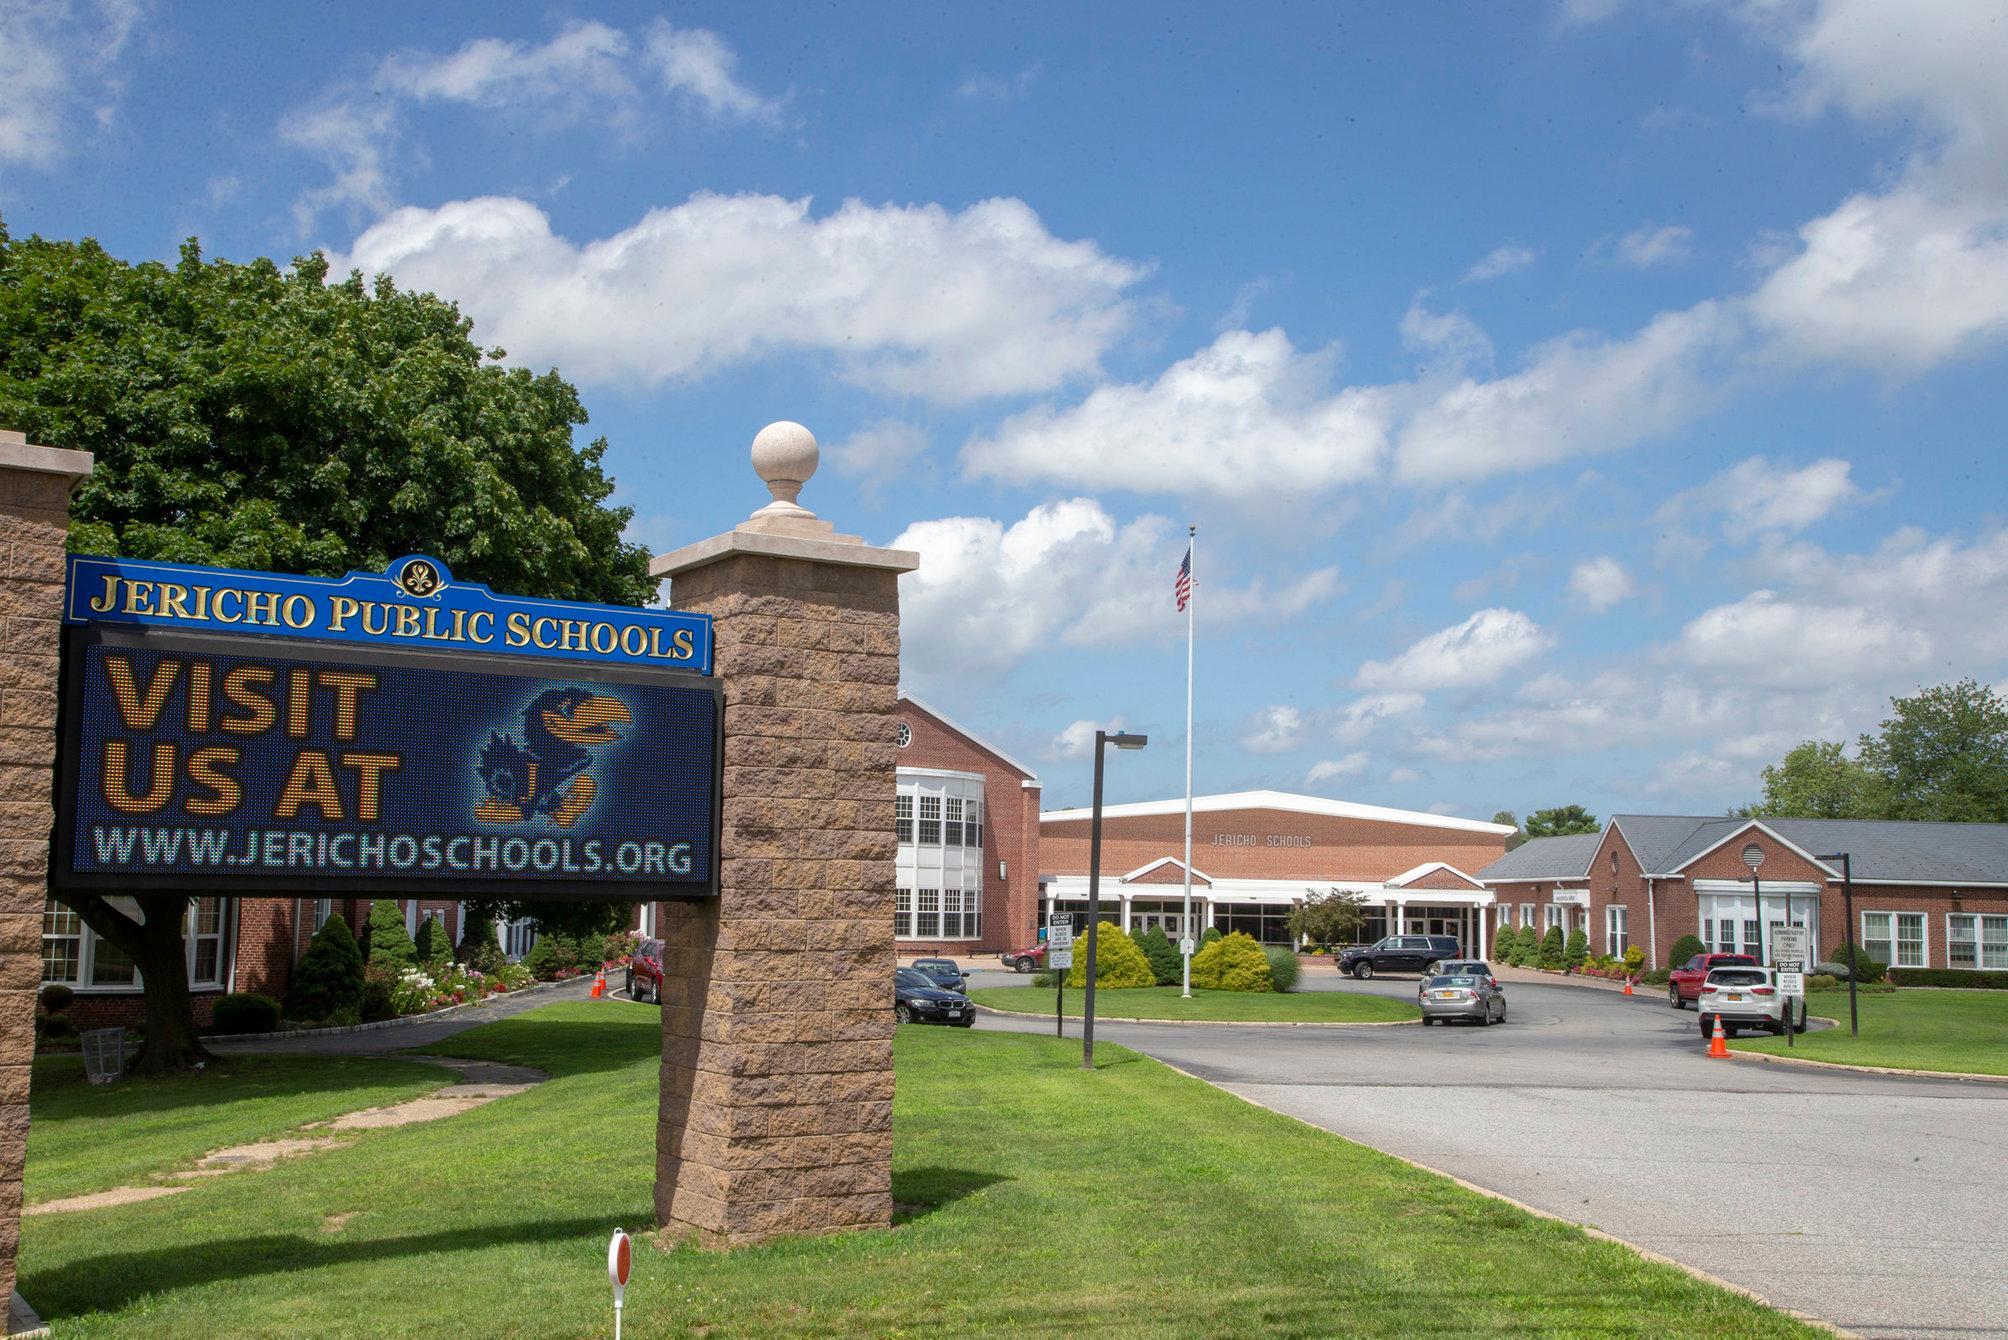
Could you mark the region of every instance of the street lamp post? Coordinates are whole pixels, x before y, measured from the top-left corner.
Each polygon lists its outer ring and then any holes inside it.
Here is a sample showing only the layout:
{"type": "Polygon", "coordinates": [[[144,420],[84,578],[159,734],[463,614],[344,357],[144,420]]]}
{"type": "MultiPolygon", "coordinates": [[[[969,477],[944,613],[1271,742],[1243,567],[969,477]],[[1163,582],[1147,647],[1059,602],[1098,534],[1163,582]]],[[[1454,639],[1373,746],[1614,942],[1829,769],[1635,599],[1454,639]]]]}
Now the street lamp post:
{"type": "Polygon", "coordinates": [[[1085,990],[1082,1069],[1093,1069],[1093,1057],[1099,911],[1099,889],[1105,746],[1113,743],[1118,749],[1133,750],[1145,748],[1148,736],[1120,731],[1112,733],[1098,730],[1095,735],[1090,844],[1090,863],[1086,960],[1084,972],[1085,990]]]}
{"type": "Polygon", "coordinates": [[[1761,882],[1758,872],[1765,858],[1765,854],[1761,846],[1753,842],[1744,847],[1741,854],[1744,862],[1751,871],[1757,923],[1756,959],[1760,967],[1764,965],[1764,927],[1761,882]]]}
{"type": "Polygon", "coordinates": [[[1851,853],[1842,852],[1820,857],[1819,860],[1830,862],[1838,860],[1842,866],[1846,942],[1848,953],[1851,1036],[1859,1037],[1857,982],[1858,958],[1853,930],[1855,925],[1852,902],[1851,853]]]}

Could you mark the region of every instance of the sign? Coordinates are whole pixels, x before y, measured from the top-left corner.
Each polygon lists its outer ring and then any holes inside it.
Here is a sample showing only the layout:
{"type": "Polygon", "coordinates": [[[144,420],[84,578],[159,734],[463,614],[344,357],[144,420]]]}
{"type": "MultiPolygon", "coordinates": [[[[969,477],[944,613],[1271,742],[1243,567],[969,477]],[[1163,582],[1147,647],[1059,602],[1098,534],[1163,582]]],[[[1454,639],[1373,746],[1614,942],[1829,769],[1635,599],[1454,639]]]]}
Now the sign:
{"type": "Polygon", "coordinates": [[[1190,958],[1195,952],[1195,942],[1190,936],[1180,940],[1179,948],[1181,956],[1190,958]]]}
{"type": "Polygon", "coordinates": [[[712,626],[709,616],[674,611],[496,595],[484,585],[456,580],[442,561],[422,554],[396,559],[383,574],[352,573],[339,580],[72,554],[63,613],[64,624],[289,637],[378,646],[471,651],[554,660],[651,666],[711,674],[712,626]]]}
{"type": "Polygon", "coordinates": [[[1810,957],[1810,933],[1806,928],[1794,926],[1776,926],[1771,932],[1772,965],[1778,968],[1795,971],[1801,970],[1808,965],[1810,957]]]}
{"type": "Polygon", "coordinates": [[[591,665],[490,655],[96,626],[69,632],[64,671],[64,717],[51,880],[58,889],[183,890],[215,894],[418,892],[447,897],[686,897],[715,893],[721,716],[718,684],[705,678],[624,664],[591,665]]]}
{"type": "Polygon", "coordinates": [[[1805,993],[1805,981],[1804,974],[1796,971],[1785,971],[1778,974],[1777,981],[1780,994],[1786,997],[1803,997],[1805,993]]]}
{"type": "Polygon", "coordinates": [[[1046,967],[1050,970],[1072,969],[1073,961],[1073,929],[1071,920],[1056,920],[1047,925],[1047,954],[1046,967]]]}
{"type": "Polygon", "coordinates": [[[1310,848],[1313,844],[1312,839],[1306,835],[1218,833],[1212,836],[1210,844],[1219,847],[1244,847],[1262,845],[1271,848],[1310,848]]]}
{"type": "Polygon", "coordinates": [[[630,1277],[631,1265],[631,1244],[629,1236],[622,1230],[616,1229],[610,1241],[608,1251],[608,1273],[613,1289],[615,1316],[615,1335],[617,1340],[620,1334],[625,1287],[630,1277]]]}

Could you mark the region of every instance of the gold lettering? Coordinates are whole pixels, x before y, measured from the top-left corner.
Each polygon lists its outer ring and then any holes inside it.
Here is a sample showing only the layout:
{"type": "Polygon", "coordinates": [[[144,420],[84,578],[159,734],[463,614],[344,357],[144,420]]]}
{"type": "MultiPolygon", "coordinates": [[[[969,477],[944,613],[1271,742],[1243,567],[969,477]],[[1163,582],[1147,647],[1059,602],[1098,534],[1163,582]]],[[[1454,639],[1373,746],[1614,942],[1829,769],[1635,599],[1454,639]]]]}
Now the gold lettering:
{"type": "Polygon", "coordinates": [[[531,628],[532,641],[539,649],[551,649],[558,645],[556,641],[546,641],[543,630],[548,626],[553,629],[557,629],[558,621],[548,617],[542,617],[533,621],[531,628]]]}
{"type": "Polygon", "coordinates": [[[246,610],[245,617],[247,621],[272,625],[279,623],[278,610],[279,595],[275,592],[244,592],[246,610]]]}
{"type": "Polygon", "coordinates": [[[353,597],[335,596],[330,599],[331,614],[329,632],[342,632],[348,619],[355,616],[361,606],[353,597]]]}
{"type": "Polygon", "coordinates": [[[276,708],[270,699],[255,691],[253,685],[271,685],[275,679],[275,671],[262,666],[245,665],[235,667],[225,673],[222,683],[223,695],[237,706],[246,710],[251,715],[244,717],[224,717],[221,722],[222,729],[234,733],[248,735],[260,733],[270,728],[276,720],[276,708]]]}
{"type": "Polygon", "coordinates": [[[214,597],[211,617],[217,622],[227,624],[239,622],[243,619],[243,592],[230,588],[226,588],[216,592],[214,597]],[[236,599],[236,612],[228,615],[224,611],[225,600],[232,597],[236,599]]]}
{"type": "Polygon", "coordinates": [[[174,785],[176,750],[173,744],[157,743],[152,745],[150,789],[142,796],[132,796],[128,786],[128,755],[126,741],[112,740],[105,743],[102,770],[102,792],[108,804],[125,814],[147,814],[161,809],[171,797],[174,785]]]}
{"type": "Polygon", "coordinates": [[[531,625],[528,616],[521,611],[509,613],[506,622],[505,644],[512,647],[520,647],[528,644],[531,639],[531,625]]]}
{"type": "Polygon", "coordinates": [[[179,661],[163,660],[156,664],[143,698],[138,690],[131,661],[121,656],[107,656],[106,667],[120,715],[128,729],[145,732],[154,728],[165,706],[181,667],[179,661]]]}
{"type": "Polygon", "coordinates": [[[122,579],[114,574],[102,576],[103,590],[88,602],[88,608],[93,612],[102,614],[107,613],[115,608],[122,579]]]}
{"type": "Polygon", "coordinates": [[[308,627],[314,620],[314,602],[308,597],[299,593],[286,597],[281,607],[281,615],[288,626],[296,629],[308,627]]]}
{"type": "Polygon", "coordinates": [[[123,613],[152,613],[151,600],[156,584],[149,581],[127,581],[126,586],[126,597],[123,613]]]}
{"type": "Polygon", "coordinates": [[[379,816],[382,773],[399,770],[402,759],[397,755],[377,753],[344,753],[341,757],[342,764],[357,771],[358,780],[357,821],[375,821],[379,816]]]}
{"type": "Polygon", "coordinates": [[[370,636],[383,636],[390,628],[389,610],[379,602],[366,602],[362,609],[362,621],[364,632],[370,636]]]}
{"type": "Polygon", "coordinates": [[[345,814],[335,782],[331,763],[325,754],[312,750],[302,750],[295,762],[275,808],[275,817],[282,819],[295,819],[303,806],[311,805],[317,808],[325,820],[343,820],[345,814]]]}
{"type": "Polygon", "coordinates": [[[226,765],[234,767],[242,757],[240,751],[234,746],[209,746],[194,751],[190,756],[188,768],[190,780],[211,792],[211,797],[202,799],[192,798],[185,802],[185,808],[191,813],[206,816],[221,816],[234,812],[243,799],[242,787],[232,774],[223,770],[226,765]]]}
{"type": "Polygon", "coordinates": [[[587,634],[589,625],[583,620],[564,620],[561,626],[560,646],[563,650],[583,652],[588,650],[587,634]]]}
{"type": "Polygon", "coordinates": [[[361,692],[378,688],[378,677],[368,673],[323,670],[318,673],[318,682],[324,687],[333,688],[336,698],[335,721],[335,737],[346,742],[355,738],[358,721],[358,697],[361,692]]]}
{"type": "Polygon", "coordinates": [[[207,621],[211,617],[210,610],[211,597],[213,593],[212,588],[204,586],[199,586],[192,589],[196,602],[193,618],[198,621],[207,621]]]}
{"type": "Polygon", "coordinates": [[[648,647],[647,631],[639,625],[629,624],[622,629],[620,635],[620,649],[626,656],[637,657],[645,654],[648,647]]]}
{"type": "Polygon", "coordinates": [[[691,659],[694,655],[694,639],[692,630],[685,628],[677,630],[674,639],[678,659],[691,659]]]}
{"type": "Polygon", "coordinates": [[[188,594],[187,588],[174,584],[162,584],[159,590],[159,613],[165,617],[184,619],[189,616],[184,603],[188,594]]]}

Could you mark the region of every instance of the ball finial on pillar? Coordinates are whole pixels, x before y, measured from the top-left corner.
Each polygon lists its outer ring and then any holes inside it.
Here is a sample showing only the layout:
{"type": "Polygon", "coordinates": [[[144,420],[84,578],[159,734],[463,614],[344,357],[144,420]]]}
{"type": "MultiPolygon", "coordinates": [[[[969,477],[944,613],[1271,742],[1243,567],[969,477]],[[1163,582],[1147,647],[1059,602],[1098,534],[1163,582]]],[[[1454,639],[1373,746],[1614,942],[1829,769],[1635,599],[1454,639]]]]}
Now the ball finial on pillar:
{"type": "Polygon", "coordinates": [[[751,448],[751,458],[755,470],[770,490],[774,500],[755,515],[786,514],[807,517],[815,515],[796,501],[802,488],[818,467],[820,454],[816,439],[806,427],[791,421],[780,421],[768,425],[756,435],[751,448]]]}

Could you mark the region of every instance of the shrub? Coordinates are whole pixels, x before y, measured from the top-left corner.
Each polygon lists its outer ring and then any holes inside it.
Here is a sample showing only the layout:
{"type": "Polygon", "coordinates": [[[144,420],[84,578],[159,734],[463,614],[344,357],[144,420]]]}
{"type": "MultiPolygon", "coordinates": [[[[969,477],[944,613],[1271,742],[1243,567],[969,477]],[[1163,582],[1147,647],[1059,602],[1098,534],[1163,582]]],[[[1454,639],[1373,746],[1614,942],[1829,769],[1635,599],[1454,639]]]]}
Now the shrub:
{"type": "Polygon", "coordinates": [[[553,981],[577,965],[576,947],[568,937],[553,932],[538,936],[531,949],[522,960],[523,965],[538,981],[553,981]]]}
{"type": "Polygon", "coordinates": [[[1132,932],[1132,937],[1152,969],[1157,985],[1179,984],[1182,976],[1181,955],[1161,926],[1153,926],[1146,932],[1132,932]]]}
{"type": "Polygon", "coordinates": [[[1032,986],[1040,988],[1053,989],[1058,987],[1063,974],[1057,970],[1041,970],[1032,975],[1032,986]]]}
{"type": "MultiPolygon", "coordinates": [[[[1151,987],[1157,984],[1150,964],[1133,940],[1112,923],[1103,921],[1095,929],[1096,984],[1101,988],[1151,987]]],[[[1066,978],[1069,987],[1085,987],[1088,955],[1087,939],[1084,935],[1075,942],[1073,966],[1066,978]]]]}
{"type": "Polygon", "coordinates": [[[1587,932],[1580,927],[1568,933],[1564,954],[1565,965],[1572,971],[1582,968],[1588,959],[1589,947],[1587,932]]]}
{"type": "Polygon", "coordinates": [[[1646,957],[1645,950],[1637,945],[1631,945],[1624,951],[1623,960],[1623,967],[1628,974],[1635,976],[1644,968],[1646,957]]]}
{"type": "Polygon", "coordinates": [[[72,1022],[66,1013],[54,1012],[37,1017],[34,1026],[38,1036],[45,1039],[68,1038],[73,1032],[72,1022]]]}
{"type": "Polygon", "coordinates": [[[213,1008],[213,1027],[219,1034],[263,1033],[277,1031],[280,1018],[280,1003],[266,995],[247,992],[235,992],[218,997],[213,1008]]]}
{"type": "Polygon", "coordinates": [[[1860,945],[1853,946],[1852,952],[1846,943],[1835,947],[1829,958],[1834,962],[1852,971],[1861,983],[1874,983],[1882,980],[1888,968],[1868,955],[1860,945]]]}
{"type": "Polygon", "coordinates": [[[1291,948],[1284,946],[1264,946],[1264,955],[1268,959],[1272,991],[1280,993],[1288,992],[1294,989],[1300,973],[1300,965],[1296,954],[1291,948]]]}
{"type": "Polygon", "coordinates": [[[492,972],[505,961],[495,934],[493,922],[483,916],[470,915],[468,910],[463,906],[461,939],[455,951],[455,958],[460,963],[487,973],[492,972]]]}
{"type": "Polygon", "coordinates": [[[1850,970],[1845,964],[1829,961],[1815,964],[1812,970],[1815,975],[1830,975],[1844,981],[1853,975],[1850,970]]]}
{"type": "Polygon", "coordinates": [[[1695,955],[1707,952],[1707,946],[1698,936],[1690,934],[1680,936],[1675,942],[1671,949],[1667,965],[1669,969],[1679,968],[1695,955]]]}
{"type": "Polygon", "coordinates": [[[2008,990],[2008,971],[1979,971],[1967,969],[1928,969],[1904,968],[1888,970],[1888,981],[1893,985],[1903,987],[1936,986],[1996,990],[2008,990]]]}
{"type": "Polygon", "coordinates": [[[364,973],[363,958],[346,922],[339,914],[331,914],[325,924],[317,931],[294,973],[283,1004],[286,1017],[307,1022],[334,1022],[340,1015],[358,1016],[364,973]]]}
{"type": "Polygon", "coordinates": [[[1640,979],[1644,984],[1654,986],[1667,984],[1670,976],[1670,969],[1656,968],[1645,972],[1640,979]]]}
{"type": "Polygon", "coordinates": [[[1200,940],[1202,946],[1220,941],[1223,937],[1222,933],[1217,927],[1209,926],[1204,931],[1200,940]]]}
{"type": "Polygon", "coordinates": [[[428,917],[421,922],[415,942],[416,962],[428,965],[439,965],[448,962],[452,957],[453,947],[442,918],[428,917]]]}
{"type": "Polygon", "coordinates": [[[1255,940],[1244,932],[1235,932],[1203,948],[1195,954],[1192,964],[1192,982],[1194,986],[1210,989],[1249,992],[1269,992],[1272,988],[1269,960],[1255,940]]]}
{"type": "Polygon", "coordinates": [[[1807,992],[1834,990],[1839,988],[1841,984],[1840,979],[1832,975],[1820,973],[1814,973],[1807,977],[1805,984],[1807,992]]]}
{"type": "Polygon", "coordinates": [[[41,988],[39,998],[43,1009],[53,1014],[67,1010],[74,1000],[75,993],[71,987],[61,984],[50,984],[41,988]]]}
{"type": "Polygon", "coordinates": [[[400,1012],[394,995],[401,975],[396,971],[373,961],[366,969],[359,1004],[360,1019],[365,1023],[397,1018],[400,1012]]]}
{"type": "Polygon", "coordinates": [[[1563,934],[1559,926],[1553,926],[1548,929],[1541,939],[1539,954],[1539,967],[1548,970],[1558,970],[1563,966],[1565,953],[1565,943],[1563,934]]]}
{"type": "Polygon", "coordinates": [[[404,915],[393,900],[376,900],[371,903],[368,916],[368,963],[401,971],[415,965],[417,958],[416,948],[405,926],[404,915]]]}

